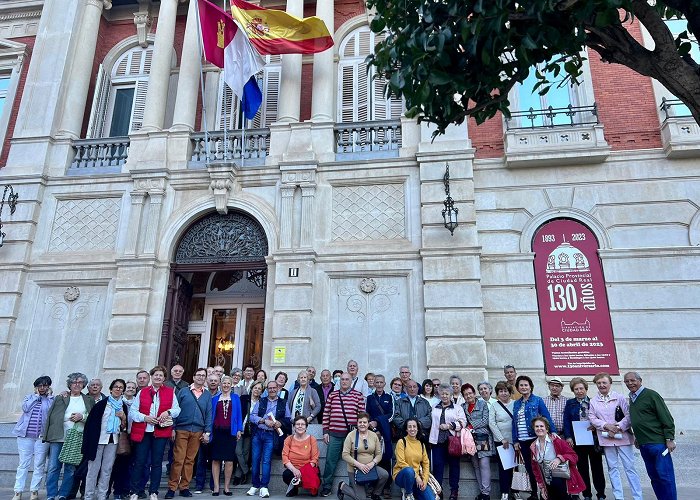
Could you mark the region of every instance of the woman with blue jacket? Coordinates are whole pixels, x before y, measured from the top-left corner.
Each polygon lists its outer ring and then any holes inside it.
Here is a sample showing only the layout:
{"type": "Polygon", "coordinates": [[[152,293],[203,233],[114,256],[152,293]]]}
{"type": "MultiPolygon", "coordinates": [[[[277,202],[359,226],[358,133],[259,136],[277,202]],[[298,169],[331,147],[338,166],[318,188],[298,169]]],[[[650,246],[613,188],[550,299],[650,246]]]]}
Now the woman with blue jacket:
{"type": "MultiPolygon", "coordinates": [[[[530,445],[536,438],[531,422],[535,418],[539,416],[544,417],[548,420],[551,428],[555,428],[549,412],[542,398],[533,394],[534,384],[529,376],[520,375],[516,380],[515,386],[522,397],[514,402],[513,410],[512,435],[515,452],[520,451],[527,471],[530,478],[530,483],[533,487],[537,484],[532,469],[532,465],[530,445]]],[[[537,498],[536,492],[533,492],[529,498],[536,500],[537,498]]]]}

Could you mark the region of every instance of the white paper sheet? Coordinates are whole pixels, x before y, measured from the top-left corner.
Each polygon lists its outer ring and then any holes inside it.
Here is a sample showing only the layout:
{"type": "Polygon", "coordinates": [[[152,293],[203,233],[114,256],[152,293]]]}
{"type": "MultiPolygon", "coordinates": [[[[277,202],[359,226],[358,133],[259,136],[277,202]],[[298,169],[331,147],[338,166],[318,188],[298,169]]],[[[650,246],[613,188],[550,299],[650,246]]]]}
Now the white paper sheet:
{"type": "Polygon", "coordinates": [[[497,446],[498,455],[504,470],[507,470],[513,468],[517,465],[514,450],[512,442],[506,450],[503,446],[497,446]]]}
{"type": "Polygon", "coordinates": [[[575,440],[576,445],[594,445],[593,435],[591,431],[587,429],[591,425],[589,421],[574,421],[572,422],[575,440]]]}

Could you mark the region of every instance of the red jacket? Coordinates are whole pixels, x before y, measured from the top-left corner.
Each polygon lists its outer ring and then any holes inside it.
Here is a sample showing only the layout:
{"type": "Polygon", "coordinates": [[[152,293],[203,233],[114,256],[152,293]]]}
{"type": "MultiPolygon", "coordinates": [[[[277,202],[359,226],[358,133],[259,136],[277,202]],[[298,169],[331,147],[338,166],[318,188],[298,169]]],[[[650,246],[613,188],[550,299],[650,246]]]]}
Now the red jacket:
{"type": "MultiPolygon", "coordinates": [[[[149,416],[154,394],[152,386],[148,386],[140,391],[137,396],[137,401],[132,404],[138,404],[138,412],[149,416]]],[[[159,407],[156,412],[157,417],[163,412],[172,408],[174,396],[174,389],[162,385],[158,391],[160,402],[159,407]]],[[[131,439],[135,442],[141,442],[145,434],[147,424],[144,422],[132,422],[131,439]]],[[[166,427],[155,426],[154,431],[154,436],[160,438],[170,438],[172,431],[172,426],[166,427]]]]}
{"type": "MultiPolygon", "coordinates": [[[[551,434],[549,436],[553,443],[557,457],[562,457],[570,463],[570,479],[566,481],[568,494],[571,495],[583,492],[586,488],[585,484],[576,466],[578,460],[578,456],[567,442],[563,439],[551,434]]],[[[547,500],[547,491],[545,482],[539,465],[534,458],[537,456],[536,439],[530,446],[533,459],[532,462],[532,470],[543,499],[547,500]]]]}

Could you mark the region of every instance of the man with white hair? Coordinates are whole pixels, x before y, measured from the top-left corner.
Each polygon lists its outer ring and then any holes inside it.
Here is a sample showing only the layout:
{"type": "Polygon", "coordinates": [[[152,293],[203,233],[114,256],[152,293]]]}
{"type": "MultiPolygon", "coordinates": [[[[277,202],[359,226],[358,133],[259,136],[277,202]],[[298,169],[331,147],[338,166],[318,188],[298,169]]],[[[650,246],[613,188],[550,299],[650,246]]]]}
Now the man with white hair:
{"type": "MultiPolygon", "coordinates": [[[[363,378],[359,377],[359,368],[358,363],[354,360],[350,360],[347,364],[347,373],[349,373],[351,377],[351,388],[361,393],[366,399],[369,394],[371,394],[371,391],[367,383],[363,378]]],[[[340,381],[335,386],[335,390],[340,389],[340,381]]]]}

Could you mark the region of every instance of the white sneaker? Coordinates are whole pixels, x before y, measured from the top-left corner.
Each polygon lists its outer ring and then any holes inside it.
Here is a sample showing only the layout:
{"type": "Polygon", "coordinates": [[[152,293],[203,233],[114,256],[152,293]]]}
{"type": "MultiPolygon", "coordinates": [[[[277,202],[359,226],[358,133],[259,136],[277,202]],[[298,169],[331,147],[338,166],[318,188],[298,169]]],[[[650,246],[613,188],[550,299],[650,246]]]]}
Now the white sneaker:
{"type": "Polygon", "coordinates": [[[269,498],[270,496],[268,489],[269,488],[263,487],[259,489],[261,490],[260,491],[259,494],[261,498],[269,498]]]}
{"type": "Polygon", "coordinates": [[[251,487],[246,493],[247,496],[254,496],[258,494],[259,490],[259,489],[255,487],[251,487]]]}
{"type": "Polygon", "coordinates": [[[149,497],[149,500],[158,500],[158,494],[156,493],[151,493],[149,497]]]}
{"type": "Polygon", "coordinates": [[[501,496],[501,500],[509,500],[509,496],[508,493],[503,493],[501,496]]]}
{"type": "Polygon", "coordinates": [[[401,490],[402,500],[406,500],[406,492],[405,488],[401,488],[401,490]]]}
{"type": "Polygon", "coordinates": [[[410,493],[406,495],[406,500],[414,500],[414,497],[412,493],[410,493]]]}
{"type": "Polygon", "coordinates": [[[13,498],[12,496],[12,500],[21,500],[22,496],[22,493],[20,492],[15,492],[13,498]]]}
{"type": "Polygon", "coordinates": [[[139,500],[138,496],[139,495],[135,493],[130,495],[129,500],[139,500]]]}

